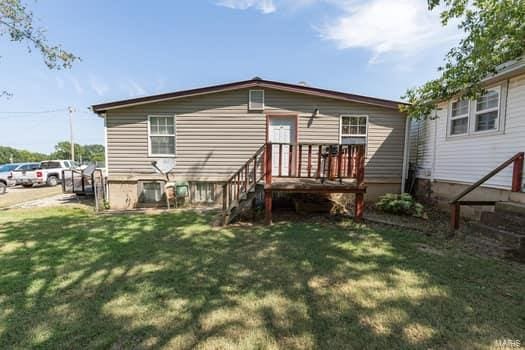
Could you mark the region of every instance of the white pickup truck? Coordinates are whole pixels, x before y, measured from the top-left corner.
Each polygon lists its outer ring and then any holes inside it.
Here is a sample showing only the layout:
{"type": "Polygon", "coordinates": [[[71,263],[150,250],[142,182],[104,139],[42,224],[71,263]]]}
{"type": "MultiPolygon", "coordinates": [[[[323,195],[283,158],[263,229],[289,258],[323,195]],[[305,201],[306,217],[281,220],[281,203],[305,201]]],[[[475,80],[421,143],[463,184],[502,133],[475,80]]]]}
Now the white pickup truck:
{"type": "Polygon", "coordinates": [[[52,160],[41,162],[39,168],[33,171],[29,171],[25,173],[26,174],[19,179],[20,183],[25,187],[30,187],[36,184],[45,184],[49,186],[55,186],[62,182],[62,171],[66,169],[74,169],[79,167],[74,161],[66,160],[52,160]]]}

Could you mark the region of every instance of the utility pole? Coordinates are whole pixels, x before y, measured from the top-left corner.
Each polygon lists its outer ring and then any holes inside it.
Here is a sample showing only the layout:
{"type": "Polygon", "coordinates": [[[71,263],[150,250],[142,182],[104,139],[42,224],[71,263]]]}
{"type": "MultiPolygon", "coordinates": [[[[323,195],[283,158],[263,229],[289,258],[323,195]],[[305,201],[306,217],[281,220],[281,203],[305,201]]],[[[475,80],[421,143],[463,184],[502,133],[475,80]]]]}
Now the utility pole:
{"type": "Polygon", "coordinates": [[[74,110],[73,107],[69,106],[68,108],[69,114],[69,119],[70,135],[71,155],[71,160],[74,161],[75,159],[74,147],[73,128],[73,114],[74,110]]]}

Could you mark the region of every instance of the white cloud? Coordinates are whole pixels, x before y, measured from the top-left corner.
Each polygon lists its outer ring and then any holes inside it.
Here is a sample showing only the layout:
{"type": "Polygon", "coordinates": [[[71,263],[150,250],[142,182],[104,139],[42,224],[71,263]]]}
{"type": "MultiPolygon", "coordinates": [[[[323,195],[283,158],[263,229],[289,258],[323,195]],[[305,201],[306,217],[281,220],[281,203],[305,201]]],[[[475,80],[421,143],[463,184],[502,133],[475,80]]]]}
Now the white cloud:
{"type": "Polygon", "coordinates": [[[340,17],[326,23],[318,29],[323,39],[334,41],[340,49],[355,48],[364,48],[372,51],[371,63],[377,62],[381,55],[392,53],[401,54],[405,56],[415,55],[422,50],[448,43],[458,38],[458,33],[454,26],[442,27],[440,22],[438,10],[428,11],[426,0],[386,0],[352,1],[333,1],[345,12],[340,17]]]}
{"type": "Polygon", "coordinates": [[[244,10],[254,8],[260,11],[265,14],[274,13],[277,9],[273,0],[218,0],[217,5],[226,7],[234,9],[244,10]]]}
{"type": "Polygon", "coordinates": [[[68,76],[69,80],[73,86],[77,94],[82,95],[84,92],[84,90],[77,78],[72,75],[68,76]]]}
{"type": "Polygon", "coordinates": [[[127,90],[129,96],[132,97],[146,95],[147,91],[138,83],[132,79],[128,79],[126,83],[121,84],[121,87],[126,90],[127,90]]]}
{"type": "Polygon", "coordinates": [[[95,91],[99,96],[104,96],[109,90],[109,86],[105,83],[99,80],[93,76],[91,76],[90,79],[90,85],[91,89],[95,91]]]}

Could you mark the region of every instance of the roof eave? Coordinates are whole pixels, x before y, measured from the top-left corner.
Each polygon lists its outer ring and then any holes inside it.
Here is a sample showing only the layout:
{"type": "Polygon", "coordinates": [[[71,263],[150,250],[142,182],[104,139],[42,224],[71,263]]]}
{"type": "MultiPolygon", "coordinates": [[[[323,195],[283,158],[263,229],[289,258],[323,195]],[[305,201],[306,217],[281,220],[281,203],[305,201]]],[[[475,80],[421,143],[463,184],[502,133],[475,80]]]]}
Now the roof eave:
{"type": "Polygon", "coordinates": [[[399,105],[409,105],[400,101],[387,100],[366,96],[357,95],[335,91],[302,86],[259,79],[252,80],[244,81],[182,91],[157,95],[136,98],[94,105],[92,107],[93,112],[100,114],[110,110],[166,101],[197,96],[214,93],[241,89],[253,87],[265,87],[285,91],[346,101],[377,106],[392,109],[399,109],[399,105]]]}

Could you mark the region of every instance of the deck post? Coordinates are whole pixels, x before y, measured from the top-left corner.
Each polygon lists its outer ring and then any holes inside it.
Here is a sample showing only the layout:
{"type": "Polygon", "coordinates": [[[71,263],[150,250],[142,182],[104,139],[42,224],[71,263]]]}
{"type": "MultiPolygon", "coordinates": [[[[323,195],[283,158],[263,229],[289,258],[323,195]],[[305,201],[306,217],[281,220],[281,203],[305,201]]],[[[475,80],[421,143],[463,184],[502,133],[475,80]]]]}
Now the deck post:
{"type": "Polygon", "coordinates": [[[227,208],[227,183],[226,183],[222,185],[222,208],[223,212],[226,212],[227,208]]]}
{"type": "Polygon", "coordinates": [[[459,229],[460,211],[460,204],[456,202],[451,204],[451,220],[450,225],[452,230],[456,230],[459,229]]]}
{"type": "Polygon", "coordinates": [[[266,190],[264,191],[265,203],[265,225],[272,225],[272,191],[270,190],[266,190]]]}
{"type": "Polygon", "coordinates": [[[521,192],[522,184],[523,173],[524,159],[524,153],[521,153],[519,157],[515,159],[513,167],[512,188],[512,192],[521,192]]]}
{"type": "Polygon", "coordinates": [[[264,193],[265,207],[265,225],[272,225],[272,192],[271,188],[272,180],[272,144],[267,142],[265,153],[265,189],[264,193]]]}
{"type": "Polygon", "coordinates": [[[361,222],[363,218],[364,208],[364,195],[362,192],[358,192],[355,194],[354,213],[354,221],[359,222],[361,222]]]}

